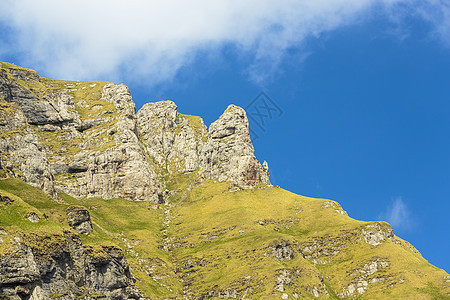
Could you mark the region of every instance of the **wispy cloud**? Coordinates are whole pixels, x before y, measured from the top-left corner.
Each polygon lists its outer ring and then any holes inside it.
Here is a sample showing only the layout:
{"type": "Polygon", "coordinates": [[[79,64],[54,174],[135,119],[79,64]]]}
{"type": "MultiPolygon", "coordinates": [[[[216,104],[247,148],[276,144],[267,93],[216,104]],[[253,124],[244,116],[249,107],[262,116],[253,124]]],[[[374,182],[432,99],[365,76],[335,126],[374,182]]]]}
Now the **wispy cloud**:
{"type": "Polygon", "coordinates": [[[276,1],[270,0],[232,0],[226,1],[186,0],[131,0],[125,3],[117,0],[84,0],[70,1],[48,0],[3,0],[0,12],[0,24],[10,27],[9,35],[3,31],[0,37],[0,53],[21,53],[20,63],[39,66],[52,76],[73,79],[85,79],[115,74],[122,78],[145,77],[153,84],[170,80],[180,68],[207,52],[219,52],[222,47],[232,45],[238,52],[250,57],[247,69],[248,77],[257,82],[264,81],[267,75],[274,74],[289,48],[303,48],[308,37],[320,37],[323,33],[343,26],[362,22],[375,9],[393,12],[396,6],[408,3],[427,3],[414,9],[420,9],[420,15],[436,25],[436,31],[441,34],[448,33],[449,23],[438,22],[434,19],[450,20],[448,5],[438,0],[417,1],[413,0],[295,0],[276,1]],[[431,14],[430,6],[440,9],[441,14],[431,14]]]}
{"type": "Polygon", "coordinates": [[[412,228],[414,224],[410,211],[406,204],[401,197],[396,197],[383,213],[378,217],[383,220],[384,220],[390,224],[394,229],[401,230],[407,230],[412,228]]]}
{"type": "Polygon", "coordinates": [[[450,47],[450,2],[443,0],[428,0],[425,5],[420,6],[416,8],[416,13],[432,25],[432,34],[437,38],[443,42],[447,47],[450,47]]]}

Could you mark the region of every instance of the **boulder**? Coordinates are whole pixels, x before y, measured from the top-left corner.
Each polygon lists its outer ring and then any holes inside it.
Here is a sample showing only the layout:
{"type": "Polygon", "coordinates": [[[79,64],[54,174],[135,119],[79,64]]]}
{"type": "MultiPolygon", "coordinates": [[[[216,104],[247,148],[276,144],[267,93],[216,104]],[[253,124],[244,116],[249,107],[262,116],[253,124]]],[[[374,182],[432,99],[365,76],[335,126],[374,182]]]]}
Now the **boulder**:
{"type": "Polygon", "coordinates": [[[88,234],[92,232],[93,230],[89,211],[82,207],[74,206],[70,206],[67,210],[67,219],[69,223],[77,233],[84,234],[88,234]]]}

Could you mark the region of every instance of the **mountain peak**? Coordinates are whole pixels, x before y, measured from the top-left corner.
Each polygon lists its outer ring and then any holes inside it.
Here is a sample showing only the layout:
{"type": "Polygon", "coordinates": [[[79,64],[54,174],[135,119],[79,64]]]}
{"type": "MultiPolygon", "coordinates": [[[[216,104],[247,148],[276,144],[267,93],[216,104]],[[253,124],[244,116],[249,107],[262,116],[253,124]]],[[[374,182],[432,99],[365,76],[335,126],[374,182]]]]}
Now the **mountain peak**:
{"type": "Polygon", "coordinates": [[[208,131],[210,139],[204,148],[204,155],[206,162],[204,169],[209,178],[218,177],[220,181],[230,180],[236,184],[245,187],[252,187],[261,183],[270,186],[268,168],[264,169],[254,156],[254,149],[250,138],[249,129],[249,125],[245,110],[240,107],[233,105],[229,105],[219,119],[211,124],[208,131]]]}
{"type": "MultiPolygon", "coordinates": [[[[38,155],[40,159],[30,161],[19,155],[10,155],[2,162],[11,176],[17,176],[38,188],[45,182],[46,191],[54,197],[57,192],[64,192],[75,197],[100,197],[106,199],[118,197],[134,200],[163,201],[164,177],[166,173],[176,175],[198,170],[204,179],[228,181],[249,189],[261,183],[270,185],[267,173],[256,159],[248,132],[248,121],[242,108],[230,105],[221,117],[207,129],[200,117],[181,114],[174,102],[169,100],[146,104],[137,112],[128,87],[123,84],[118,85],[104,82],[85,82],[59,81],[39,77],[35,72],[8,64],[2,64],[0,82],[0,96],[8,103],[15,103],[18,112],[15,119],[24,114],[23,122],[8,131],[17,139],[23,135],[14,133],[18,126],[27,126],[30,138],[35,140],[36,148],[32,155],[31,144],[24,141],[17,144],[9,142],[9,149],[17,147],[13,153],[26,151],[27,156],[38,155]],[[29,172],[40,169],[37,175],[29,172]],[[232,133],[234,138],[225,138],[232,133]]],[[[12,152],[4,147],[3,152],[12,152]]]]}

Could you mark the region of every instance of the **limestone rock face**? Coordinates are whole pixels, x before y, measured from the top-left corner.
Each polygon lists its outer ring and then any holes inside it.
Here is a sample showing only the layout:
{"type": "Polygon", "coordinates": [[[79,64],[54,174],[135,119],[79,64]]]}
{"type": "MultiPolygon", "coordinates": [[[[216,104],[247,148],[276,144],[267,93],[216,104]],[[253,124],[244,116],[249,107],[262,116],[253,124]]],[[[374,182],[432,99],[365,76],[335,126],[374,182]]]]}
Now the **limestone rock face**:
{"type": "Polygon", "coordinates": [[[270,186],[268,168],[268,164],[264,163],[264,167],[259,163],[254,154],[254,149],[250,137],[248,120],[245,111],[241,108],[234,105],[230,105],[218,120],[210,125],[208,133],[208,142],[203,146],[200,166],[202,167],[204,177],[208,179],[216,179],[220,181],[231,181],[236,184],[246,187],[252,187],[262,183],[270,186]]]}
{"type": "Polygon", "coordinates": [[[131,200],[144,200],[156,202],[162,202],[161,187],[158,176],[153,166],[149,163],[144,147],[140,144],[137,134],[137,122],[134,103],[131,98],[131,94],[125,85],[108,84],[103,89],[103,100],[113,104],[110,110],[115,110],[113,114],[108,111],[100,111],[91,115],[91,122],[106,125],[93,127],[82,132],[80,150],[74,154],[72,160],[59,161],[53,165],[55,173],[61,171],[65,173],[58,181],[58,189],[76,197],[97,197],[108,199],[120,197],[131,200]]]}
{"type": "Polygon", "coordinates": [[[90,216],[89,211],[81,207],[73,206],[72,206],[67,209],[67,218],[70,225],[71,226],[72,226],[75,231],[81,234],[88,234],[93,231],[93,229],[90,216]]]}
{"type": "Polygon", "coordinates": [[[248,121],[245,111],[241,108],[233,105],[229,106],[222,116],[207,129],[201,118],[178,113],[176,106],[171,100],[145,104],[138,113],[138,133],[146,148],[147,153],[154,158],[155,162],[172,174],[190,172],[199,169],[200,174],[206,179],[222,181],[228,181],[247,188],[256,186],[260,183],[270,185],[267,161],[262,167],[255,156],[252,143],[250,139],[248,121]]]}
{"type": "Polygon", "coordinates": [[[34,93],[10,77],[15,77],[20,80],[39,83],[39,77],[31,72],[21,71],[18,69],[14,69],[8,73],[5,69],[0,69],[0,97],[9,102],[13,102],[18,104],[27,118],[29,124],[38,125],[44,125],[49,124],[60,127],[70,124],[75,126],[80,124],[80,120],[77,113],[73,108],[73,103],[68,95],[62,91],[54,91],[44,95],[41,99],[34,93]]]}
{"type": "Polygon", "coordinates": [[[250,188],[262,183],[270,186],[267,162],[262,166],[255,157],[249,134],[248,121],[244,110],[234,105],[229,106],[222,116],[207,129],[200,117],[180,114],[172,101],[163,101],[144,105],[137,114],[129,89],[123,84],[118,85],[101,82],[82,82],[56,81],[39,77],[33,70],[2,65],[0,72],[0,149],[2,153],[1,167],[9,176],[20,177],[26,182],[42,189],[56,199],[58,192],[63,192],[75,197],[125,198],[131,200],[143,200],[162,203],[163,177],[167,174],[175,175],[197,171],[205,179],[231,182],[239,187],[250,188]]]}
{"type": "Polygon", "coordinates": [[[141,108],[138,113],[138,131],[149,155],[159,164],[170,173],[180,173],[191,172],[199,168],[200,162],[201,149],[206,139],[207,133],[207,129],[200,117],[185,115],[178,113],[176,105],[171,101],[161,101],[154,103],[148,103],[141,108]]]}
{"type": "Polygon", "coordinates": [[[108,299],[139,299],[140,295],[134,284],[135,280],[130,273],[129,266],[121,250],[116,248],[103,246],[96,249],[89,247],[83,247],[78,236],[67,234],[65,235],[42,236],[34,235],[20,238],[16,238],[14,253],[0,255],[0,294],[7,295],[14,299],[34,299],[38,300],[55,298],[62,299],[74,299],[91,295],[103,295],[108,299]],[[30,245],[26,241],[33,241],[30,245]]]}
{"type": "Polygon", "coordinates": [[[54,184],[54,177],[51,171],[46,154],[37,136],[31,127],[28,125],[26,117],[17,104],[0,100],[0,147],[1,159],[0,164],[1,168],[11,175],[19,178],[32,185],[41,189],[51,196],[56,197],[56,192],[54,184]]]}
{"type": "Polygon", "coordinates": [[[29,220],[30,222],[35,223],[39,222],[40,220],[39,216],[34,212],[30,212],[25,215],[25,218],[29,220]]]}
{"type": "Polygon", "coordinates": [[[128,88],[124,85],[109,84],[102,82],[61,82],[40,78],[34,71],[15,67],[0,68],[0,98],[2,105],[0,112],[0,149],[2,153],[1,169],[7,170],[8,176],[20,177],[26,182],[42,189],[56,199],[57,192],[63,192],[75,197],[100,197],[106,199],[119,197],[133,200],[162,201],[160,179],[137,135],[137,126],[136,109],[128,88]]]}

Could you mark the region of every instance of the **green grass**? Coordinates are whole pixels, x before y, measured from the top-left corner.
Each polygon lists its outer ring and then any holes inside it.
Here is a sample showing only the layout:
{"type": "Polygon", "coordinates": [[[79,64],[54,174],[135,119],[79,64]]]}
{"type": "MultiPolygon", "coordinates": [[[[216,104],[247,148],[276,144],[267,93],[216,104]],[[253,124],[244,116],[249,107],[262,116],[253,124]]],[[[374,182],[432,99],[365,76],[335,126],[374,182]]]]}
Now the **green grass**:
{"type": "MultiPolygon", "coordinates": [[[[189,196],[174,195],[170,201],[175,204],[172,215],[176,216],[172,222],[170,237],[183,246],[172,251],[179,264],[189,260],[202,261],[204,266],[196,266],[191,270],[182,270],[184,281],[193,280],[190,288],[194,296],[199,296],[211,290],[224,290],[228,287],[234,287],[242,295],[244,289],[262,283],[261,287],[254,289],[251,295],[257,298],[278,293],[274,289],[276,278],[276,271],[280,269],[301,270],[302,276],[291,278],[292,282],[285,290],[290,294],[297,293],[302,298],[315,298],[312,294],[313,288],[317,287],[321,296],[325,297],[325,288],[333,299],[338,299],[342,290],[352,283],[362,279],[357,276],[349,276],[350,270],[364,269],[364,265],[378,258],[388,260],[389,266],[363,279],[368,280],[381,276],[390,279],[385,281],[372,283],[361,297],[369,299],[385,298],[387,294],[395,298],[403,295],[410,295],[414,299],[412,286],[422,286],[420,292],[426,299],[433,299],[433,292],[439,291],[441,297],[450,290],[443,280],[445,272],[427,263],[418,252],[413,252],[406,242],[396,238],[396,243],[387,239],[376,248],[364,242],[361,231],[369,224],[378,224],[382,230],[388,230],[390,226],[383,222],[373,223],[357,221],[335,211],[341,209],[337,203],[328,200],[303,197],[278,188],[266,188],[229,192],[229,183],[214,183],[208,181],[198,186],[194,186],[189,196]],[[269,245],[280,243],[280,241],[288,241],[294,250],[297,245],[301,248],[319,242],[319,250],[325,250],[333,246],[338,246],[339,254],[319,257],[324,264],[313,265],[312,260],[304,259],[297,251],[294,260],[279,261],[267,254],[269,245]],[[433,289],[427,288],[426,282],[440,282],[439,288],[433,289]],[[333,202],[336,207],[326,207],[325,202],[333,202]],[[416,270],[427,275],[427,279],[417,275],[416,270]],[[327,277],[325,287],[321,282],[322,277],[327,277]],[[241,278],[246,276],[252,279],[248,282],[241,278]],[[394,284],[387,292],[385,287],[394,284]]],[[[171,189],[184,191],[189,185],[186,178],[172,181],[171,189]]],[[[197,180],[190,177],[191,182],[197,180]]]]}
{"type": "MultiPolygon", "coordinates": [[[[168,185],[174,192],[168,199],[171,208],[169,216],[150,202],[134,202],[121,199],[104,200],[99,198],[77,199],[65,194],[59,194],[61,203],[55,201],[39,190],[13,178],[0,180],[0,194],[9,197],[15,201],[10,205],[0,204],[0,227],[12,235],[29,234],[40,236],[47,235],[50,239],[36,239],[32,247],[43,250],[58,243],[58,235],[64,230],[70,230],[65,217],[67,207],[74,205],[85,208],[90,212],[94,230],[91,234],[79,236],[87,249],[94,255],[102,255],[102,246],[108,245],[122,248],[135,276],[138,288],[147,295],[156,299],[176,297],[187,291],[192,297],[199,297],[213,291],[235,290],[240,297],[246,292],[247,297],[261,299],[281,296],[282,292],[275,290],[277,278],[284,269],[290,273],[290,284],[285,286],[285,293],[291,296],[296,293],[301,299],[314,299],[314,288],[319,291],[320,298],[327,298],[326,290],[332,299],[342,298],[342,292],[351,284],[356,284],[361,281],[384,277],[383,281],[372,283],[359,299],[407,298],[412,299],[445,299],[450,290],[449,284],[444,281],[445,272],[429,264],[407,243],[397,238],[393,241],[387,240],[375,247],[364,242],[360,233],[369,224],[378,224],[383,231],[389,226],[384,223],[371,223],[354,220],[335,211],[334,207],[323,207],[328,200],[303,197],[278,188],[269,187],[235,192],[229,192],[229,183],[201,182],[195,172],[188,175],[180,175],[169,180],[168,185]],[[319,242],[318,252],[335,245],[339,246],[339,254],[320,258],[324,263],[314,264],[312,259],[305,259],[297,249],[319,242]],[[295,254],[292,260],[280,260],[273,256],[272,247],[288,242],[295,254]],[[357,274],[368,264],[374,260],[387,261],[389,265],[363,278],[357,274]],[[41,219],[39,223],[32,223],[23,217],[30,212],[36,212],[41,219]],[[168,253],[161,249],[165,240],[174,245],[168,253]],[[193,263],[191,268],[183,267],[189,260],[193,263]],[[170,226],[162,225],[169,220],[170,226]]],[[[11,251],[9,239],[0,245],[0,255],[11,251]]]]}

